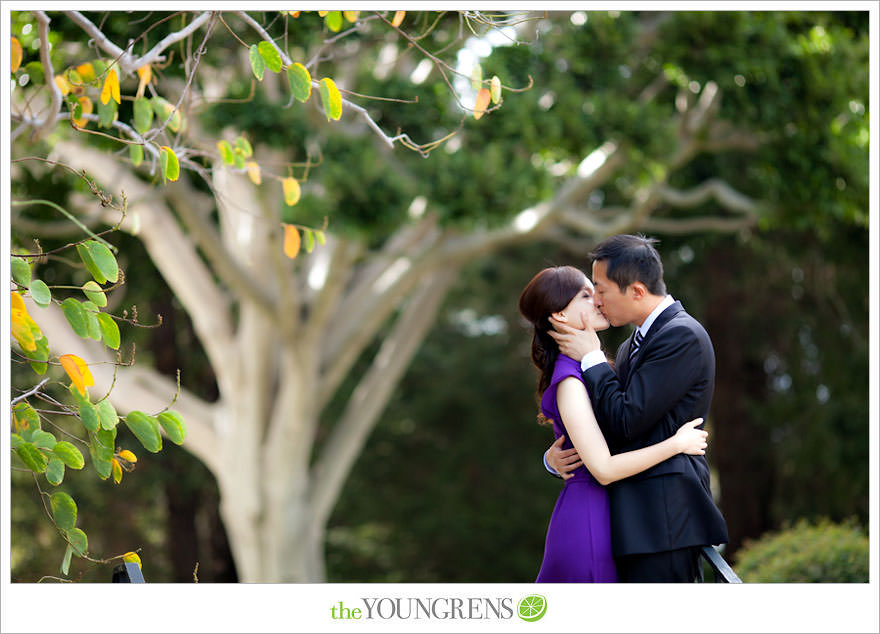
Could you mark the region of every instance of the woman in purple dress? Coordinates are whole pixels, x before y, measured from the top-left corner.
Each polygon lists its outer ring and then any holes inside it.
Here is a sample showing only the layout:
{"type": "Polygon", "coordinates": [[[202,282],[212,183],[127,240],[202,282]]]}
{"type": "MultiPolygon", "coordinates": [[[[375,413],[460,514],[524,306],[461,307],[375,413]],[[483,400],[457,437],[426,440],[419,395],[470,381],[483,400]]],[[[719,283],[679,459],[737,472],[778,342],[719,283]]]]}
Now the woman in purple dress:
{"type": "Polygon", "coordinates": [[[617,582],[617,576],[611,549],[611,531],[608,500],[605,485],[643,471],[679,453],[705,454],[707,432],[695,428],[703,419],[697,419],[683,425],[675,435],[649,447],[612,456],[598,425],[583,381],[579,362],[560,353],[556,343],[548,332],[552,328],[549,317],[577,328],[584,328],[588,322],[596,332],[608,328],[609,323],[593,304],[593,286],[585,274],[573,266],[545,268],[535,276],[524,289],[519,301],[519,310],[534,328],[531,356],[540,373],[538,391],[541,396],[540,417],[552,422],[554,434],[564,449],[575,448],[582,461],[564,482],[548,526],[544,556],[537,582],[617,582]]]}

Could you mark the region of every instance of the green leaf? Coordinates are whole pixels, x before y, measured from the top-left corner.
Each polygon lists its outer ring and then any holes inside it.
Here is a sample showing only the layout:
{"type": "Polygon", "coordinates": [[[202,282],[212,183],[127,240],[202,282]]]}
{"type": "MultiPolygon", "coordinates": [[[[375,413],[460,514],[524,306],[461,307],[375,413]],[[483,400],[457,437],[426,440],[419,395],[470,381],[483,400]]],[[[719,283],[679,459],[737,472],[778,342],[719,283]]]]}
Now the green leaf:
{"type": "Polygon", "coordinates": [[[24,66],[25,72],[29,77],[32,85],[41,85],[45,84],[45,78],[42,64],[37,61],[31,61],[24,66]]]}
{"type": "Polygon", "coordinates": [[[46,473],[46,478],[49,483],[58,486],[63,480],[65,472],[65,466],[63,462],[56,457],[51,457],[48,462],[46,473]]]}
{"type": "MultiPolygon", "coordinates": [[[[94,240],[88,240],[84,244],[93,261],[101,273],[107,279],[104,281],[118,282],[118,264],[111,250],[105,245],[94,240]]],[[[102,280],[95,278],[98,283],[103,284],[102,280]]]]}
{"type": "Polygon", "coordinates": [[[124,419],[125,423],[142,445],[150,452],[156,453],[162,449],[162,443],[158,422],[155,417],[149,416],[139,411],[132,411],[124,419]]]}
{"type": "Polygon", "coordinates": [[[57,441],[54,435],[44,430],[37,430],[31,437],[31,443],[38,448],[52,450],[56,444],[57,441]]]}
{"type": "Polygon", "coordinates": [[[92,339],[99,341],[101,340],[101,330],[97,316],[99,311],[96,305],[90,301],[86,301],[81,303],[85,312],[88,324],[88,336],[92,339]]]}
{"type": "Polygon", "coordinates": [[[169,439],[177,445],[181,445],[184,441],[186,434],[186,423],[180,414],[173,410],[169,410],[158,415],[158,421],[164,430],[169,439]]]}
{"type": "Polygon", "coordinates": [[[243,155],[237,150],[234,154],[234,164],[237,169],[243,170],[245,167],[245,159],[243,155]]]}
{"type": "Polygon", "coordinates": [[[105,398],[96,404],[100,420],[100,425],[102,429],[110,431],[115,429],[118,422],[118,416],[114,407],[109,400],[105,398]]]}
{"type": "Polygon", "coordinates": [[[165,180],[176,181],[179,177],[179,162],[177,157],[173,150],[167,146],[162,146],[160,149],[160,160],[163,176],[163,183],[165,180]]]}
{"type": "Polygon", "coordinates": [[[75,333],[82,338],[88,338],[88,318],[80,302],[73,298],[67,298],[62,302],[61,307],[64,314],[75,333]]]}
{"type": "Polygon", "coordinates": [[[46,470],[47,464],[46,458],[42,452],[30,442],[24,442],[17,447],[15,451],[27,467],[36,473],[42,473],[46,470]]]}
{"type": "Polygon", "coordinates": [[[70,442],[61,440],[56,443],[52,450],[53,454],[65,464],[66,466],[77,470],[82,469],[85,463],[84,458],[79,449],[70,442]]]}
{"type": "Polygon", "coordinates": [[[315,239],[314,232],[309,229],[305,229],[304,232],[305,244],[305,248],[307,253],[311,253],[314,249],[315,245],[315,239]]]}
{"type": "Polygon", "coordinates": [[[83,285],[82,289],[87,298],[98,307],[105,307],[107,304],[106,296],[102,288],[94,280],[90,280],[83,285]]]}
{"type": "Polygon", "coordinates": [[[295,63],[287,68],[287,74],[292,93],[297,100],[301,102],[305,102],[309,99],[311,92],[311,77],[306,67],[299,63],[295,63]]]}
{"type": "Polygon", "coordinates": [[[113,318],[105,313],[97,313],[97,317],[104,343],[109,347],[117,351],[121,343],[120,332],[118,326],[113,318]]]}
{"type": "Polygon", "coordinates": [[[31,269],[26,259],[12,256],[11,259],[11,264],[10,269],[13,280],[21,286],[26,287],[30,286],[31,278],[31,269]]]}
{"type": "Polygon", "coordinates": [[[182,121],[180,111],[173,108],[175,107],[162,97],[156,96],[150,100],[151,105],[159,121],[164,124],[167,118],[167,126],[173,132],[178,132],[182,121]]]}
{"type": "Polygon", "coordinates": [[[247,139],[243,136],[239,136],[235,141],[235,148],[240,151],[244,158],[250,158],[253,154],[253,150],[251,145],[247,139]]]}
{"type": "Polygon", "coordinates": [[[99,127],[106,128],[110,128],[116,118],[118,105],[113,99],[109,99],[107,104],[103,104],[99,99],[97,103],[97,107],[99,120],[99,127]]]}
{"type": "Polygon", "coordinates": [[[222,159],[225,164],[230,165],[234,164],[234,155],[232,147],[227,140],[222,140],[217,143],[218,149],[220,153],[222,159]]]}
{"type": "Polygon", "coordinates": [[[29,358],[37,360],[29,362],[33,370],[39,375],[45,374],[48,368],[48,364],[46,362],[49,357],[49,347],[48,340],[44,335],[37,339],[35,338],[37,349],[29,353],[29,358]]]}
{"type": "Polygon", "coordinates": [[[69,385],[69,392],[74,398],[78,406],[81,406],[85,403],[90,403],[88,389],[86,386],[85,390],[85,394],[80,394],[80,393],[75,384],[72,381],[69,385]]]}
{"type": "Polygon", "coordinates": [[[87,401],[80,402],[79,411],[79,415],[83,424],[89,431],[96,432],[100,425],[100,417],[97,408],[91,403],[87,401]]]}
{"type": "Polygon", "coordinates": [[[11,433],[11,449],[15,450],[18,446],[25,442],[23,438],[15,433],[11,433]]]}
{"type": "Polygon", "coordinates": [[[256,78],[260,81],[262,80],[266,65],[260,53],[257,45],[252,45],[249,50],[249,57],[252,70],[256,78]]]}
{"type": "Polygon", "coordinates": [[[66,535],[70,545],[73,549],[74,554],[81,557],[85,555],[88,551],[88,540],[86,534],[80,528],[74,528],[66,532],[66,535]]]}
{"type": "Polygon", "coordinates": [[[75,527],[77,516],[77,507],[71,496],[64,492],[59,491],[51,495],[50,504],[54,520],[57,526],[62,530],[69,531],[75,527]]]}
{"type": "Polygon", "coordinates": [[[325,23],[330,30],[334,32],[338,32],[341,29],[343,21],[342,12],[340,11],[329,11],[325,17],[325,23]]]}
{"type": "Polygon", "coordinates": [[[320,93],[324,110],[328,120],[337,120],[341,117],[342,109],[342,100],[341,95],[334,81],[330,78],[323,78],[320,83],[320,93]]]}
{"type": "Polygon", "coordinates": [[[135,100],[133,109],[134,111],[134,128],[142,135],[148,131],[152,125],[154,113],[154,109],[151,105],[150,100],[145,97],[140,97],[135,100]]]}
{"type": "Polygon", "coordinates": [[[94,260],[89,250],[84,243],[75,245],[79,255],[84,264],[98,284],[103,284],[107,282],[107,278],[103,275],[94,260]]]}
{"type": "Polygon", "coordinates": [[[31,296],[34,302],[41,307],[45,308],[50,305],[52,296],[51,291],[47,285],[42,280],[36,279],[31,283],[29,288],[31,296]]]}
{"type": "Polygon", "coordinates": [[[14,430],[18,433],[22,433],[26,431],[33,433],[33,431],[41,429],[40,420],[39,416],[35,409],[26,401],[21,401],[12,408],[14,430]]]}
{"type": "Polygon", "coordinates": [[[130,144],[129,149],[130,159],[134,167],[138,167],[142,163],[144,156],[144,150],[142,145],[130,144]]]}
{"type": "Polygon", "coordinates": [[[265,64],[266,68],[276,73],[280,73],[282,66],[282,60],[278,51],[274,45],[268,41],[264,40],[258,43],[258,51],[265,64]]]}
{"type": "Polygon", "coordinates": [[[73,549],[71,545],[68,545],[66,549],[60,569],[62,574],[66,576],[69,572],[69,569],[73,552],[73,549]]]}
{"type": "Polygon", "coordinates": [[[323,245],[324,245],[326,241],[326,237],[324,232],[322,231],[316,231],[316,236],[318,244],[323,245]]]}
{"type": "Polygon", "coordinates": [[[106,479],[110,476],[112,469],[112,460],[114,456],[114,445],[113,440],[108,439],[105,435],[110,433],[102,430],[95,434],[90,434],[90,440],[89,451],[92,462],[95,469],[101,479],[106,479]],[[104,436],[103,441],[100,436],[104,436]]]}

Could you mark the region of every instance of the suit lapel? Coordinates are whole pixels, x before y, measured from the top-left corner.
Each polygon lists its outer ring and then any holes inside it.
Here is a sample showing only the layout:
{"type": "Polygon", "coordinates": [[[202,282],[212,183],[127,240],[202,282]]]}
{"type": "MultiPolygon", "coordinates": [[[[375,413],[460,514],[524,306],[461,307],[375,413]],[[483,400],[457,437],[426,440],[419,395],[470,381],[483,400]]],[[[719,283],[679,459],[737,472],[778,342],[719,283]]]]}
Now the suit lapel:
{"type": "Polygon", "coordinates": [[[618,350],[618,359],[621,359],[621,354],[624,355],[618,367],[618,377],[623,384],[625,390],[628,385],[630,376],[633,370],[637,367],[646,348],[656,334],[676,315],[684,310],[680,301],[676,301],[668,307],[655,319],[644,338],[640,347],[630,361],[629,356],[629,352],[632,342],[632,336],[628,337],[618,350]]]}

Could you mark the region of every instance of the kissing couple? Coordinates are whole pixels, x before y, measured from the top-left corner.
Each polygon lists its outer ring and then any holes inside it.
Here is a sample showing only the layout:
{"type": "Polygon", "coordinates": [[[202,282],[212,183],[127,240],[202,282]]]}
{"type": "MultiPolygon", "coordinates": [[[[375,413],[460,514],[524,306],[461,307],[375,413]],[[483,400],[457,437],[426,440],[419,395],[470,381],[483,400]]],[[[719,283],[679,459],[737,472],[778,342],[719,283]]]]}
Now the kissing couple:
{"type": "Polygon", "coordinates": [[[539,370],[540,419],[551,422],[556,439],[543,456],[546,469],[564,481],[547,529],[544,557],[536,582],[692,582],[703,579],[699,558],[702,547],[728,542],[726,523],[711,496],[709,470],[705,455],[707,433],[701,429],[709,410],[714,387],[715,355],[708,332],[665,289],[662,261],[654,245],[658,241],[639,235],[616,235],[598,244],[592,253],[592,281],[579,269],[568,266],[544,268],[526,285],[519,299],[519,311],[534,329],[530,357],[539,370]],[[606,359],[596,333],[610,326],[635,326],[632,336],[621,344],[613,361],[606,359]]]}

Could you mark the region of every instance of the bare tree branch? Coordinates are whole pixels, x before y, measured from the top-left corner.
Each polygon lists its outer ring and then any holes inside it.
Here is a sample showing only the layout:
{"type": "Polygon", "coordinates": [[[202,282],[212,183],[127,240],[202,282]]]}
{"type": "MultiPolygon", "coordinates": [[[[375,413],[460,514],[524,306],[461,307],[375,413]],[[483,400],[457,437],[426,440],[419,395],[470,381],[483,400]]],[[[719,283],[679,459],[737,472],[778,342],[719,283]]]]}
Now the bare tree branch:
{"type": "Polygon", "coordinates": [[[345,411],[329,437],[313,469],[311,500],[316,525],[323,526],[332,510],[342,486],[378,417],[382,413],[391,392],[413,357],[430,327],[448,289],[457,275],[457,267],[449,266],[422,278],[418,290],[412,295],[384,341],[377,355],[350,397],[345,411]]]}
{"type": "Polygon", "coordinates": [[[50,90],[51,100],[48,113],[36,131],[35,138],[44,137],[54,128],[56,115],[60,112],[62,100],[62,94],[54,79],[54,70],[52,65],[50,53],[49,24],[50,20],[43,10],[34,12],[39,24],[40,50],[40,57],[46,84],[50,90]]]}
{"type": "Polygon", "coordinates": [[[726,209],[743,214],[753,214],[757,212],[757,204],[751,199],[733,188],[722,179],[710,179],[695,187],[686,191],[663,186],[658,189],[658,197],[664,202],[675,207],[686,208],[696,207],[712,197],[726,209]]]}
{"type": "Polygon", "coordinates": [[[671,235],[678,235],[691,234],[699,232],[711,232],[730,233],[753,228],[757,223],[757,216],[727,218],[717,217],[667,218],[650,217],[635,228],[648,232],[659,233],[671,235]]]}
{"type": "Polygon", "coordinates": [[[122,49],[114,43],[95,25],[79,11],[65,11],[64,13],[87,33],[94,41],[96,45],[116,60],[122,72],[127,75],[144,66],[165,60],[161,53],[171,45],[187,37],[211,17],[212,12],[208,11],[202,13],[198,16],[188,25],[179,31],[170,34],[164,38],[143,56],[135,58],[126,50],[122,49]]]}

